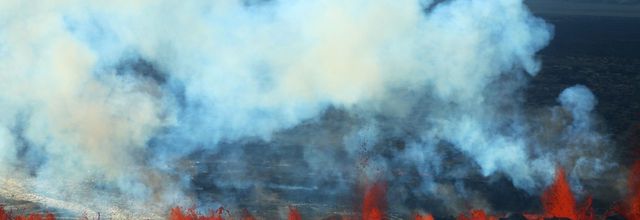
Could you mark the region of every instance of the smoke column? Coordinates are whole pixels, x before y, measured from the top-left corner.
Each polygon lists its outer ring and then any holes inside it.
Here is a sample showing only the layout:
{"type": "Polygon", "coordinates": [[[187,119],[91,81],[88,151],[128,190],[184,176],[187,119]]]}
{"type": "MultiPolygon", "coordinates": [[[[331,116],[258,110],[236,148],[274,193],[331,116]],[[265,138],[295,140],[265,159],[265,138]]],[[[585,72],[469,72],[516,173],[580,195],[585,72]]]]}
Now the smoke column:
{"type": "Polygon", "coordinates": [[[83,1],[67,0],[32,3],[10,0],[0,4],[0,177],[21,183],[24,192],[85,206],[89,210],[115,216],[162,216],[172,205],[235,205],[234,194],[204,199],[199,197],[199,178],[219,188],[243,189],[261,187],[300,189],[306,188],[328,194],[350,193],[359,178],[388,180],[389,193],[399,193],[398,201],[414,195],[444,202],[447,212],[463,209],[462,200],[491,210],[491,205],[478,191],[468,187],[468,176],[507,178],[515,188],[534,194],[553,181],[555,166],[565,166],[574,189],[580,189],[582,179],[598,175],[616,165],[606,162],[607,137],[599,133],[592,112],[597,100],[585,86],[570,87],[559,95],[557,106],[533,110],[524,108],[522,94],[528,80],[535,76],[541,65],[535,54],[549,42],[554,32],[551,25],[531,14],[521,0],[450,0],[302,1],[298,0],[264,1],[83,1]],[[255,174],[264,172],[252,162],[267,156],[275,167],[280,160],[272,155],[299,157],[301,166],[283,166],[283,178],[298,179],[300,184],[275,185],[255,174]],[[396,174],[393,170],[413,170],[417,180],[396,174]],[[366,166],[357,166],[365,158],[366,166]]]}

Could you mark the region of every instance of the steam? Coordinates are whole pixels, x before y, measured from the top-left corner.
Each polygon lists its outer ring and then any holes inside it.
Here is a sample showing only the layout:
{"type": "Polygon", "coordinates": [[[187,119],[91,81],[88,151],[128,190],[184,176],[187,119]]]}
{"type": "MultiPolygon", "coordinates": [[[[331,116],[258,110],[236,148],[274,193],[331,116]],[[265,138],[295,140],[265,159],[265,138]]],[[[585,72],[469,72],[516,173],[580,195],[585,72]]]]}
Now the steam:
{"type": "Polygon", "coordinates": [[[577,85],[566,89],[559,95],[558,99],[564,109],[570,111],[573,119],[572,125],[570,128],[570,132],[579,133],[584,133],[584,130],[590,129],[592,124],[590,114],[596,105],[596,101],[594,96],[589,89],[582,85],[577,85]]]}
{"type": "Polygon", "coordinates": [[[369,161],[363,168],[367,179],[382,178],[392,182],[391,187],[408,183],[391,171],[398,168],[418,170],[420,185],[410,193],[437,198],[442,191],[451,192],[450,200],[471,197],[479,204],[488,205],[476,192],[467,192],[463,177],[478,174],[483,178],[504,174],[518,188],[534,193],[551,181],[556,163],[583,168],[573,176],[595,175],[608,167],[595,153],[586,155],[581,152],[597,152],[607,140],[593,128],[592,115],[595,99],[585,86],[569,87],[559,97],[561,108],[552,108],[555,113],[570,112],[572,123],[552,123],[568,130],[560,135],[547,134],[545,122],[551,115],[532,116],[524,107],[520,97],[525,84],[541,67],[534,54],[548,43],[553,33],[550,25],[532,15],[520,0],[380,1],[190,1],[184,2],[136,1],[89,2],[68,0],[24,6],[20,0],[0,3],[0,136],[0,175],[7,177],[37,181],[31,192],[84,204],[97,211],[112,210],[111,205],[131,215],[159,214],[176,204],[233,203],[232,195],[200,200],[193,179],[202,175],[219,187],[248,188],[268,185],[268,181],[254,175],[255,170],[250,159],[266,152],[279,152],[284,145],[300,145],[303,165],[282,168],[314,189],[326,182],[338,182],[334,193],[347,193],[361,177],[356,164],[365,157],[369,161]],[[245,149],[253,143],[264,143],[263,152],[245,149]],[[204,171],[189,166],[189,162],[204,163],[204,171]],[[395,149],[389,141],[398,139],[402,149],[395,149]],[[458,164],[451,164],[451,155],[464,159],[458,164]],[[562,149],[567,142],[579,147],[562,149]],[[391,149],[391,157],[384,155],[385,149],[391,149]],[[234,161],[223,167],[219,161],[234,161]]]}

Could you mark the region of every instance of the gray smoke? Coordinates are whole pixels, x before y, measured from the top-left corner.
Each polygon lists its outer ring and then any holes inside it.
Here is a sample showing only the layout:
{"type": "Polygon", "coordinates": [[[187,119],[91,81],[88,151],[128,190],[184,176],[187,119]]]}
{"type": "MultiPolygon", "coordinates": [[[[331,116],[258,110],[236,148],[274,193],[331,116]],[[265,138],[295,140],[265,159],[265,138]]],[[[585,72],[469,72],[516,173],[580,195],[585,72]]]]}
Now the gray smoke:
{"type": "Polygon", "coordinates": [[[595,98],[585,86],[567,88],[559,97],[560,105],[535,113],[523,107],[522,92],[529,78],[534,77],[541,65],[534,55],[552,38],[552,27],[530,13],[521,0],[378,1],[197,1],[175,2],[153,1],[65,1],[26,4],[22,1],[3,1],[0,5],[0,169],[1,176],[35,183],[27,190],[40,195],[80,203],[103,213],[121,212],[130,215],[163,215],[172,205],[233,206],[240,202],[237,194],[223,189],[248,190],[256,194],[255,201],[267,203],[276,201],[279,195],[268,190],[305,190],[328,195],[351,194],[362,179],[390,181],[390,193],[398,193],[398,200],[414,197],[446,202],[446,210],[457,211],[470,204],[492,209],[482,193],[469,186],[469,178],[488,179],[505,176],[515,188],[534,194],[551,182],[557,164],[568,168],[577,187],[581,178],[598,175],[613,165],[605,163],[607,139],[596,130],[592,117],[595,98]],[[218,188],[217,196],[201,198],[202,185],[218,188]]]}

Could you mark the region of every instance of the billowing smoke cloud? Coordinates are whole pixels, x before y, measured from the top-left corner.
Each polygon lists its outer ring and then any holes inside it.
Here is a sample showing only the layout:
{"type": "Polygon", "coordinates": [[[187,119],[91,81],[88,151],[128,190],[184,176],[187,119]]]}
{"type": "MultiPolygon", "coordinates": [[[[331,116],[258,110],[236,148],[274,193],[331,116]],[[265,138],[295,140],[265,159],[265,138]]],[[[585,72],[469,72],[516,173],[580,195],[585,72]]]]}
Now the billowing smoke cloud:
{"type": "Polygon", "coordinates": [[[6,177],[33,183],[29,190],[40,195],[85,204],[89,209],[115,214],[150,215],[163,213],[168,206],[179,204],[234,204],[233,194],[206,199],[198,198],[202,178],[219,189],[244,188],[310,189],[327,193],[350,193],[358,179],[387,179],[393,191],[407,184],[416,187],[400,194],[450,200],[449,210],[460,208],[463,197],[483,206],[491,205],[466,185],[466,177],[478,175],[481,179],[503,174],[516,188],[534,193],[550,182],[557,164],[572,167],[577,186],[581,177],[602,172],[608,168],[601,150],[606,140],[593,126],[592,115],[595,99],[586,87],[576,85],[559,95],[560,107],[551,107],[550,113],[535,114],[524,108],[521,96],[525,84],[541,67],[534,54],[546,45],[552,36],[552,26],[531,15],[521,0],[377,1],[189,1],[183,2],[145,1],[113,1],[93,2],[68,0],[27,5],[21,1],[0,2],[0,149],[0,173],[6,177]],[[300,179],[300,186],[273,183],[263,177],[273,170],[257,164],[266,157],[272,167],[282,165],[284,178],[300,179]],[[399,169],[416,171],[417,182],[395,172],[399,169]],[[286,156],[299,156],[300,166],[288,166],[286,156]]]}

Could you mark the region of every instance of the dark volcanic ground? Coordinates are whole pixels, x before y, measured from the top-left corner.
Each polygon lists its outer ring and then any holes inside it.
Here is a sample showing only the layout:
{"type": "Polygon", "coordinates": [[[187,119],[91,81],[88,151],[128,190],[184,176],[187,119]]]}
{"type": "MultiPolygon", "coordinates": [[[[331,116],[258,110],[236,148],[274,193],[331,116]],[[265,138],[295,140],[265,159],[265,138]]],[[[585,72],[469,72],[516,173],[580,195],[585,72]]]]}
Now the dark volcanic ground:
{"type": "Polygon", "coordinates": [[[550,45],[541,52],[543,66],[539,75],[533,78],[526,93],[528,105],[537,106],[551,105],[557,102],[556,97],[563,89],[575,84],[582,84],[590,88],[598,99],[597,112],[603,119],[606,130],[619,145],[618,151],[621,160],[628,164],[637,157],[639,128],[640,120],[640,18],[603,17],[583,16],[542,16],[555,26],[555,36],[550,45]]]}
{"type": "MultiPolygon", "coordinates": [[[[549,46],[540,52],[543,63],[542,69],[538,75],[532,79],[526,92],[526,103],[530,106],[550,106],[557,102],[557,95],[564,89],[576,84],[582,84],[590,88],[598,100],[596,111],[602,122],[602,128],[615,142],[616,146],[611,146],[611,150],[615,151],[617,158],[624,166],[628,166],[635,160],[639,159],[640,143],[640,18],[597,16],[569,16],[541,14],[543,18],[555,26],[555,35],[549,46]]],[[[612,201],[606,201],[595,199],[593,204],[596,211],[601,213],[611,206],[612,201]]]]}

